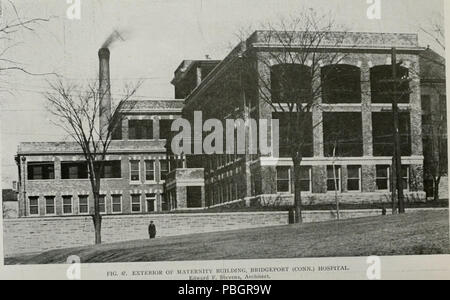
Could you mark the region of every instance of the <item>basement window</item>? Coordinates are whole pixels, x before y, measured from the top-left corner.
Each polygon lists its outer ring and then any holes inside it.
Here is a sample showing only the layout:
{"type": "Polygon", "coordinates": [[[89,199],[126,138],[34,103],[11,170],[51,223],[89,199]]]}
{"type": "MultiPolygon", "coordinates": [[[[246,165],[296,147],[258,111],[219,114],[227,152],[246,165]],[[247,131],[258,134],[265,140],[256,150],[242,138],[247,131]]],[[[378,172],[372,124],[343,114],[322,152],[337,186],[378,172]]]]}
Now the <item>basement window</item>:
{"type": "Polygon", "coordinates": [[[68,215],[72,214],[73,212],[73,200],[72,196],[63,196],[63,214],[68,215]]]}
{"type": "Polygon", "coordinates": [[[152,140],[153,138],[153,120],[130,120],[128,121],[129,131],[129,140],[152,140]]]}
{"type": "Polygon", "coordinates": [[[39,215],[39,197],[29,197],[29,212],[31,216],[34,216],[39,215]]]}
{"type": "Polygon", "coordinates": [[[277,192],[280,193],[289,193],[291,190],[291,186],[290,182],[291,182],[290,176],[291,168],[289,167],[277,167],[277,192]]]}
{"type": "Polygon", "coordinates": [[[341,176],[341,167],[339,166],[327,166],[327,190],[330,191],[336,191],[341,192],[341,181],[342,183],[341,176]]]}
{"type": "Polygon", "coordinates": [[[122,211],[122,195],[112,195],[112,212],[115,213],[121,213],[122,211]]]}
{"type": "Polygon", "coordinates": [[[386,165],[381,165],[376,167],[376,182],[377,190],[380,191],[389,191],[390,189],[390,166],[386,165]]]}
{"type": "Polygon", "coordinates": [[[348,176],[347,181],[347,190],[352,192],[361,191],[361,166],[348,166],[347,169],[348,176]]]}
{"type": "Polygon", "coordinates": [[[106,195],[100,195],[99,198],[99,213],[104,214],[106,213],[106,195]]]}
{"type": "Polygon", "coordinates": [[[312,168],[310,167],[301,167],[301,182],[300,180],[301,187],[301,191],[304,192],[312,192],[312,168]]]}
{"type": "Polygon", "coordinates": [[[55,179],[54,164],[53,162],[39,162],[37,163],[31,162],[29,163],[28,164],[28,180],[51,180],[55,179]]]}
{"type": "Polygon", "coordinates": [[[55,197],[53,196],[46,196],[45,198],[46,204],[45,208],[46,208],[45,214],[48,215],[54,215],[56,214],[55,205],[55,197]]]}
{"type": "Polygon", "coordinates": [[[79,214],[88,214],[89,212],[89,200],[88,196],[84,195],[80,195],[82,196],[79,196],[79,214]]]}

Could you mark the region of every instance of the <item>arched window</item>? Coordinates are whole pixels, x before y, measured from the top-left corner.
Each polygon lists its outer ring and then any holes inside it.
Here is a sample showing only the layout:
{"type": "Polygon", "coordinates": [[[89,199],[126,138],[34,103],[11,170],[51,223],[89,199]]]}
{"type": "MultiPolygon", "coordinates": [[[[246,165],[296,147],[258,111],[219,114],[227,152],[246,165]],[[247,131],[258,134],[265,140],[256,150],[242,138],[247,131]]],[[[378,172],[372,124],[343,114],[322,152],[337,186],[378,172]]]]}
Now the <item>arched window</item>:
{"type": "Polygon", "coordinates": [[[311,68],[307,66],[298,64],[279,64],[281,65],[276,65],[271,68],[271,81],[272,103],[308,103],[312,101],[312,81],[311,68]]]}
{"type": "MultiPolygon", "coordinates": [[[[394,82],[392,82],[393,77],[392,66],[390,65],[383,65],[379,66],[376,66],[371,69],[371,83],[372,103],[392,103],[394,95],[394,82]]],[[[410,90],[408,81],[405,81],[400,84],[398,84],[396,98],[398,103],[410,103],[410,90]]],[[[409,75],[409,70],[401,66],[397,68],[398,79],[407,79],[409,75]]]]}
{"type": "Polygon", "coordinates": [[[348,65],[330,65],[322,68],[321,73],[323,97],[323,102],[331,104],[336,103],[361,103],[361,72],[359,67],[348,65]]]}

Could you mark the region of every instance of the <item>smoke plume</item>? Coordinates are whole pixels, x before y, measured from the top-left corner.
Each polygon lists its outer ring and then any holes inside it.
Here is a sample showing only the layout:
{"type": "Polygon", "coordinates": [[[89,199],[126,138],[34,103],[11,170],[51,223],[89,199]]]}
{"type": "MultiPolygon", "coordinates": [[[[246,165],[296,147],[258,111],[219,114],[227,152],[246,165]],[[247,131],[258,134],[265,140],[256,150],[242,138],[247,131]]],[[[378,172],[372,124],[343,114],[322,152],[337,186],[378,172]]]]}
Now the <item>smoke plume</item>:
{"type": "Polygon", "coordinates": [[[102,46],[101,48],[110,48],[115,42],[120,41],[125,41],[127,38],[128,33],[126,31],[122,30],[117,30],[117,29],[113,31],[105,41],[102,46]]]}

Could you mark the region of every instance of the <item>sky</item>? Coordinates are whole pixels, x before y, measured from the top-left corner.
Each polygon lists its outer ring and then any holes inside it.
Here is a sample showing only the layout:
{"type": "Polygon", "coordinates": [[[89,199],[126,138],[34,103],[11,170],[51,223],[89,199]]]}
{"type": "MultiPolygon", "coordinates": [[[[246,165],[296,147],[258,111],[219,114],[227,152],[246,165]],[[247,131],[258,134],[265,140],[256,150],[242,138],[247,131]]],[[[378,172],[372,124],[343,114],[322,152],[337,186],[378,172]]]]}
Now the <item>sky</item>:
{"type": "MultiPolygon", "coordinates": [[[[67,18],[68,4],[66,0],[13,0],[22,19],[37,18],[50,18],[50,22],[38,23],[33,32],[21,31],[11,36],[11,43],[17,44],[6,57],[20,62],[27,71],[35,73],[57,73],[64,76],[64,80],[81,85],[96,79],[98,69],[97,51],[113,30],[121,30],[125,40],[115,43],[111,49],[111,74],[113,97],[118,97],[125,84],[143,79],[144,83],[136,96],[143,99],[158,98],[174,98],[174,90],[170,83],[174,72],[183,59],[203,59],[207,54],[213,59],[223,59],[238,41],[237,34],[241,29],[259,29],[261,24],[278,20],[287,16],[293,16],[304,8],[314,8],[317,12],[332,13],[338,23],[351,31],[419,33],[420,26],[426,27],[444,11],[443,0],[371,0],[381,2],[381,19],[372,20],[367,17],[368,0],[145,0],[81,0],[81,16],[80,20],[67,18]]],[[[9,188],[18,177],[14,159],[19,142],[28,142],[70,140],[64,132],[55,125],[46,109],[46,100],[42,93],[48,90],[48,81],[56,80],[54,76],[32,76],[17,72],[0,73],[1,166],[2,188],[9,188]]],[[[3,18],[11,18],[7,0],[0,0],[3,4],[3,18]]],[[[424,47],[435,43],[422,33],[419,40],[424,47]]],[[[7,45],[0,45],[1,50],[7,45]]]]}

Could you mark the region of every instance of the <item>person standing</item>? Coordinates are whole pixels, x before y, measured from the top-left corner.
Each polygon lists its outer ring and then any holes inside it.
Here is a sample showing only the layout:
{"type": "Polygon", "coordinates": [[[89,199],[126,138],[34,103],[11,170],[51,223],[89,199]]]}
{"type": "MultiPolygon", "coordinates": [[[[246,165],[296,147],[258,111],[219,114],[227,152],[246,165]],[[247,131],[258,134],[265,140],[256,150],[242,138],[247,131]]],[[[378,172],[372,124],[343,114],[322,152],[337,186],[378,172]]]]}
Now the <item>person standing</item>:
{"type": "Polygon", "coordinates": [[[156,227],[153,221],[151,221],[148,229],[149,234],[150,238],[151,239],[155,239],[156,235],[156,227]]]}

